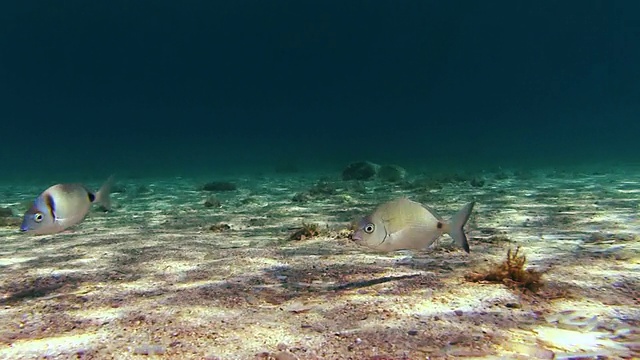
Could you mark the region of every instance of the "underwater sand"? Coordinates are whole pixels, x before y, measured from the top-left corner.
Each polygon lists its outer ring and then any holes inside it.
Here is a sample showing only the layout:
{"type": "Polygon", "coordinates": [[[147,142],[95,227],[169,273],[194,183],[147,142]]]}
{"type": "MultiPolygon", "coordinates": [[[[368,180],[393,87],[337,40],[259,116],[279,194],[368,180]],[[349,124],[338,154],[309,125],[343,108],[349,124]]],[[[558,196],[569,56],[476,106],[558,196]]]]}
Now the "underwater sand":
{"type": "MultiPolygon", "coordinates": [[[[60,235],[31,237],[16,232],[16,227],[0,227],[0,359],[148,359],[437,359],[454,358],[501,359],[640,358],[640,168],[621,168],[605,173],[581,170],[546,170],[486,173],[452,178],[437,178],[416,174],[409,178],[413,185],[341,181],[338,174],[330,174],[317,185],[321,176],[303,175],[233,178],[239,190],[214,194],[222,207],[204,208],[203,202],[215,193],[198,190],[198,186],[215,179],[119,179],[120,192],[113,194],[115,209],[107,214],[94,209],[85,222],[60,235]],[[472,198],[478,201],[468,227],[471,255],[451,246],[448,235],[427,251],[378,254],[353,244],[347,237],[349,221],[372,210],[378,203],[403,195],[430,205],[447,218],[472,198]],[[518,247],[528,257],[526,266],[543,272],[544,287],[535,294],[501,284],[467,282],[464,275],[502,261],[508,249],[518,247]],[[303,222],[321,224],[322,235],[310,239],[286,240],[303,222]],[[294,194],[314,188],[317,195],[306,202],[292,202],[294,194]],[[469,179],[475,176],[484,180],[484,186],[471,186],[469,179]]],[[[3,186],[0,205],[20,214],[23,206],[51,183],[34,186],[3,186]]]]}

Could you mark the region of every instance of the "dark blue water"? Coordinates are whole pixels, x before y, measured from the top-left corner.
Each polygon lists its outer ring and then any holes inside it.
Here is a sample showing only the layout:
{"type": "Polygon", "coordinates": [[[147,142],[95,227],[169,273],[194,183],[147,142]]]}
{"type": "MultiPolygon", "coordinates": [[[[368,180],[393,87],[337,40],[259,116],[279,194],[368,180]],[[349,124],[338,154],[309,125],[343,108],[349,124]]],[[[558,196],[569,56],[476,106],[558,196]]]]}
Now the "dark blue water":
{"type": "Polygon", "coordinates": [[[129,1],[7,1],[0,6],[0,177],[26,179],[37,176],[59,181],[61,174],[95,174],[99,179],[112,172],[140,176],[155,174],[227,173],[235,171],[267,171],[287,162],[306,168],[340,169],[349,161],[367,159],[381,163],[452,168],[620,162],[638,162],[640,124],[640,1],[503,1],[481,2],[455,1],[129,1]]]}

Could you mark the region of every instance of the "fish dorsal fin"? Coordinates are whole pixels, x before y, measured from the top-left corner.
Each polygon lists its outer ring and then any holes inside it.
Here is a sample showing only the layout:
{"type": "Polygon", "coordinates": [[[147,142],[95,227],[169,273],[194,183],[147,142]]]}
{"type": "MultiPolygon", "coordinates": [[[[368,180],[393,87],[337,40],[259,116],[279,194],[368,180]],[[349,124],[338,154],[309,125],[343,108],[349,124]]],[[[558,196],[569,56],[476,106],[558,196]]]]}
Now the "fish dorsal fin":
{"type": "Polygon", "coordinates": [[[431,207],[427,205],[423,205],[423,207],[429,211],[437,220],[442,221],[443,219],[437,212],[436,210],[431,207]]]}

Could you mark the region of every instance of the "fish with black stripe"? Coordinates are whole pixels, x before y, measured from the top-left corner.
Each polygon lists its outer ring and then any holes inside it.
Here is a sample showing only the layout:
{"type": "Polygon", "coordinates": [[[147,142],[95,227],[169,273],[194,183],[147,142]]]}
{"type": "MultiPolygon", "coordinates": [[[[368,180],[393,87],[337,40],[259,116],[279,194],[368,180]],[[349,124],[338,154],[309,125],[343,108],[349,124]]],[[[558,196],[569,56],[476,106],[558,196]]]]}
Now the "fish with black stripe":
{"type": "Polygon", "coordinates": [[[77,183],[57,184],[50,187],[40,194],[34,201],[31,207],[25,212],[20,229],[20,231],[36,235],[45,235],[58,233],[83,221],[90,210],[92,204],[99,203],[105,210],[110,210],[111,206],[110,194],[111,188],[114,182],[114,178],[112,175],[102,186],[98,191],[94,193],[90,191],[82,184],[77,183]]]}

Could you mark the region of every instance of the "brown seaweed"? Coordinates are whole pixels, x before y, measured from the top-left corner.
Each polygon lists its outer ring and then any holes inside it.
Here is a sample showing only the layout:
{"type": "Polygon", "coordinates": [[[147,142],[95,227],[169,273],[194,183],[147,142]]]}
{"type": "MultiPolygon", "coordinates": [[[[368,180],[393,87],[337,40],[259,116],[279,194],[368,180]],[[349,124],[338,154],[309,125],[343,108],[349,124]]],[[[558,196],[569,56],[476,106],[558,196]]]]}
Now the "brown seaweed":
{"type": "Polygon", "coordinates": [[[479,272],[471,272],[465,276],[465,280],[473,282],[479,282],[502,283],[511,288],[517,288],[530,291],[534,293],[538,291],[542,286],[542,272],[532,269],[525,269],[526,256],[520,253],[519,245],[514,252],[509,248],[505,259],[502,263],[496,264],[486,270],[479,272]]]}
{"type": "Polygon", "coordinates": [[[307,223],[303,222],[301,227],[295,228],[293,232],[289,235],[288,240],[302,240],[314,238],[322,234],[322,232],[319,225],[315,223],[307,223]]]}

